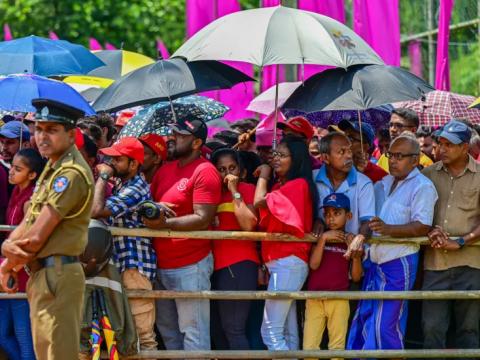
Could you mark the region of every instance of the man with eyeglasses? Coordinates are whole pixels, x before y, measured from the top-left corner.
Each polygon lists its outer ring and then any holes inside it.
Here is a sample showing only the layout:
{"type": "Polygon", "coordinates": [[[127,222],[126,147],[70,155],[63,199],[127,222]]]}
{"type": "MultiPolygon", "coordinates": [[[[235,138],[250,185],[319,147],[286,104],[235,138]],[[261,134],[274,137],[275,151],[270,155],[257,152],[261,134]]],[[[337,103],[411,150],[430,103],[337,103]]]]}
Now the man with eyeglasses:
{"type": "Polygon", "coordinates": [[[357,170],[361,172],[369,178],[374,184],[388,174],[385,170],[374,164],[370,160],[373,149],[373,145],[375,137],[374,130],[370,124],[353,120],[349,120],[343,119],[338,125],[339,129],[342,130],[349,139],[352,145],[353,161],[357,170]]]}
{"type": "MultiPolygon", "coordinates": [[[[439,197],[435,210],[433,222],[435,228],[428,234],[431,245],[425,250],[423,290],[480,290],[480,246],[468,246],[480,240],[480,165],[468,154],[471,129],[460,121],[450,120],[437,135],[439,149],[440,161],[422,172],[435,184],[439,197]]],[[[479,338],[480,303],[475,300],[452,301],[448,300],[423,301],[422,323],[424,336],[424,349],[440,349],[446,347],[446,338],[452,313],[454,314],[456,327],[455,348],[471,349],[480,347],[479,338]]]]}
{"type": "MultiPolygon", "coordinates": [[[[391,173],[374,185],[376,216],[368,222],[374,236],[388,236],[394,238],[403,238],[425,236],[430,231],[433,219],[434,209],[438,196],[433,183],[418,170],[417,166],[420,153],[420,146],[414,135],[408,133],[395,138],[386,153],[391,173]]],[[[348,342],[348,349],[403,349],[407,318],[407,302],[403,300],[361,300],[353,321],[348,342]]],[[[416,244],[377,243],[369,246],[364,264],[365,273],[362,289],[366,291],[408,291],[412,289],[415,281],[419,257],[420,246],[416,244]]]]}
{"type": "MultiPolygon", "coordinates": [[[[395,138],[399,136],[405,131],[412,132],[414,135],[419,127],[419,120],[418,116],[416,112],[410,109],[404,108],[398,108],[393,110],[391,116],[389,124],[389,131],[392,143],[395,138]]],[[[378,160],[377,165],[389,173],[389,164],[388,159],[385,154],[382,154],[378,160]]],[[[433,164],[433,161],[427,156],[421,152],[419,160],[419,165],[424,168],[429,166],[433,164]]]]}

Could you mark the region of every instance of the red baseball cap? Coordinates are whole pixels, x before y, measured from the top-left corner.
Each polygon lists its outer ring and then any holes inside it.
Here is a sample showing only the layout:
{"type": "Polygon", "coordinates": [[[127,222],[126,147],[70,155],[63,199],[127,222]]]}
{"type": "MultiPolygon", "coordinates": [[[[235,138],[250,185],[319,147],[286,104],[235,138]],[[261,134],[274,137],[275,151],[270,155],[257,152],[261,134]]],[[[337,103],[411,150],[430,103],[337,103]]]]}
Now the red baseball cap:
{"type": "Polygon", "coordinates": [[[287,122],[283,123],[278,123],[278,127],[283,130],[283,129],[288,128],[292,130],[305,136],[307,140],[311,140],[314,134],[314,129],[307,119],[301,116],[297,116],[287,120],[287,122]]]}
{"type": "Polygon", "coordinates": [[[99,150],[102,154],[113,157],[126,156],[132,159],[137,160],[142,165],[144,161],[144,148],[141,142],[137,138],[131,137],[124,137],[114,143],[111,147],[105,148],[99,150]]]}
{"type": "Polygon", "coordinates": [[[155,134],[147,134],[140,137],[139,140],[144,143],[148,146],[158,155],[164,160],[167,158],[167,150],[166,143],[163,137],[159,135],[155,134]]]}

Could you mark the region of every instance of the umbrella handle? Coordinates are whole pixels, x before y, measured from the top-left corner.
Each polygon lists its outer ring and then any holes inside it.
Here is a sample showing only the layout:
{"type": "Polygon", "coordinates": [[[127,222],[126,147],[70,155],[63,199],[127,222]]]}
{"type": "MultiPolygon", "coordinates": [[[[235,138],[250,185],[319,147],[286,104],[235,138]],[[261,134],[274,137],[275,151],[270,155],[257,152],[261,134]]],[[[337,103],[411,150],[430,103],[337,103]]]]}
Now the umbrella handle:
{"type": "MultiPolygon", "coordinates": [[[[258,127],[258,125],[252,129],[247,132],[247,136],[246,140],[248,140],[256,131],[258,127]]],[[[236,150],[243,142],[238,141],[235,145],[233,145],[232,149],[236,150]]]]}

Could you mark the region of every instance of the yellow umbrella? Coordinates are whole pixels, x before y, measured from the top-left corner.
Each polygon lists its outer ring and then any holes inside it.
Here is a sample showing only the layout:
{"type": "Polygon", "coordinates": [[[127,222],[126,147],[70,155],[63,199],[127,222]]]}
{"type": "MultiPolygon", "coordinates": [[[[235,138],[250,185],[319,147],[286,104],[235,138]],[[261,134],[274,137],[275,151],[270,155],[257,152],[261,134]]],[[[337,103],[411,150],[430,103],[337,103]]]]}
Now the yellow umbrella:
{"type": "Polygon", "coordinates": [[[154,63],[153,59],[144,55],[134,52],[123,50],[103,50],[94,52],[95,55],[103,61],[107,65],[98,68],[88,74],[92,76],[107,78],[116,80],[132,71],[147,65],[154,63]]]}
{"type": "Polygon", "coordinates": [[[473,103],[468,106],[469,109],[474,108],[480,108],[480,97],[476,99],[473,103]]]}
{"type": "Polygon", "coordinates": [[[73,76],[68,76],[63,79],[63,81],[69,84],[76,85],[84,85],[85,88],[93,87],[106,88],[111,85],[115,81],[112,79],[93,76],[79,75],[71,75],[73,76]]]}

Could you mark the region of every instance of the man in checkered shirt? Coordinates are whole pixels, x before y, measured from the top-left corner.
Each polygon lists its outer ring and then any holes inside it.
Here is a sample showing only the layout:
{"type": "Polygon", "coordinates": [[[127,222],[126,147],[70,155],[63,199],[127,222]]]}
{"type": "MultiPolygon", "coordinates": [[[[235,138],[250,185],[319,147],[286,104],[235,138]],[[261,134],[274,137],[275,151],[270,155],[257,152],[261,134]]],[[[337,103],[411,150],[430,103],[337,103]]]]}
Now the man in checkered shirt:
{"type": "MultiPolygon", "coordinates": [[[[140,173],[140,167],[144,160],[144,147],[138,139],[131,137],[124,137],[111,147],[99,150],[105,155],[111,157],[111,164],[98,164],[97,169],[100,175],[96,183],[92,218],[106,218],[109,225],[127,228],[139,228],[144,226],[136,211],[140,203],[146,200],[151,200],[150,188],[140,173]],[[112,176],[116,177],[117,182],[114,188],[112,196],[105,199],[105,187],[112,176]]],[[[156,256],[151,243],[151,238],[127,236],[114,236],[114,256],[115,262],[121,274],[123,284],[126,289],[152,290],[152,282],[156,275],[156,256]]],[[[157,345],[154,332],[155,312],[155,306],[154,299],[130,299],[129,301],[139,337],[141,350],[156,350],[157,345]]]]}

